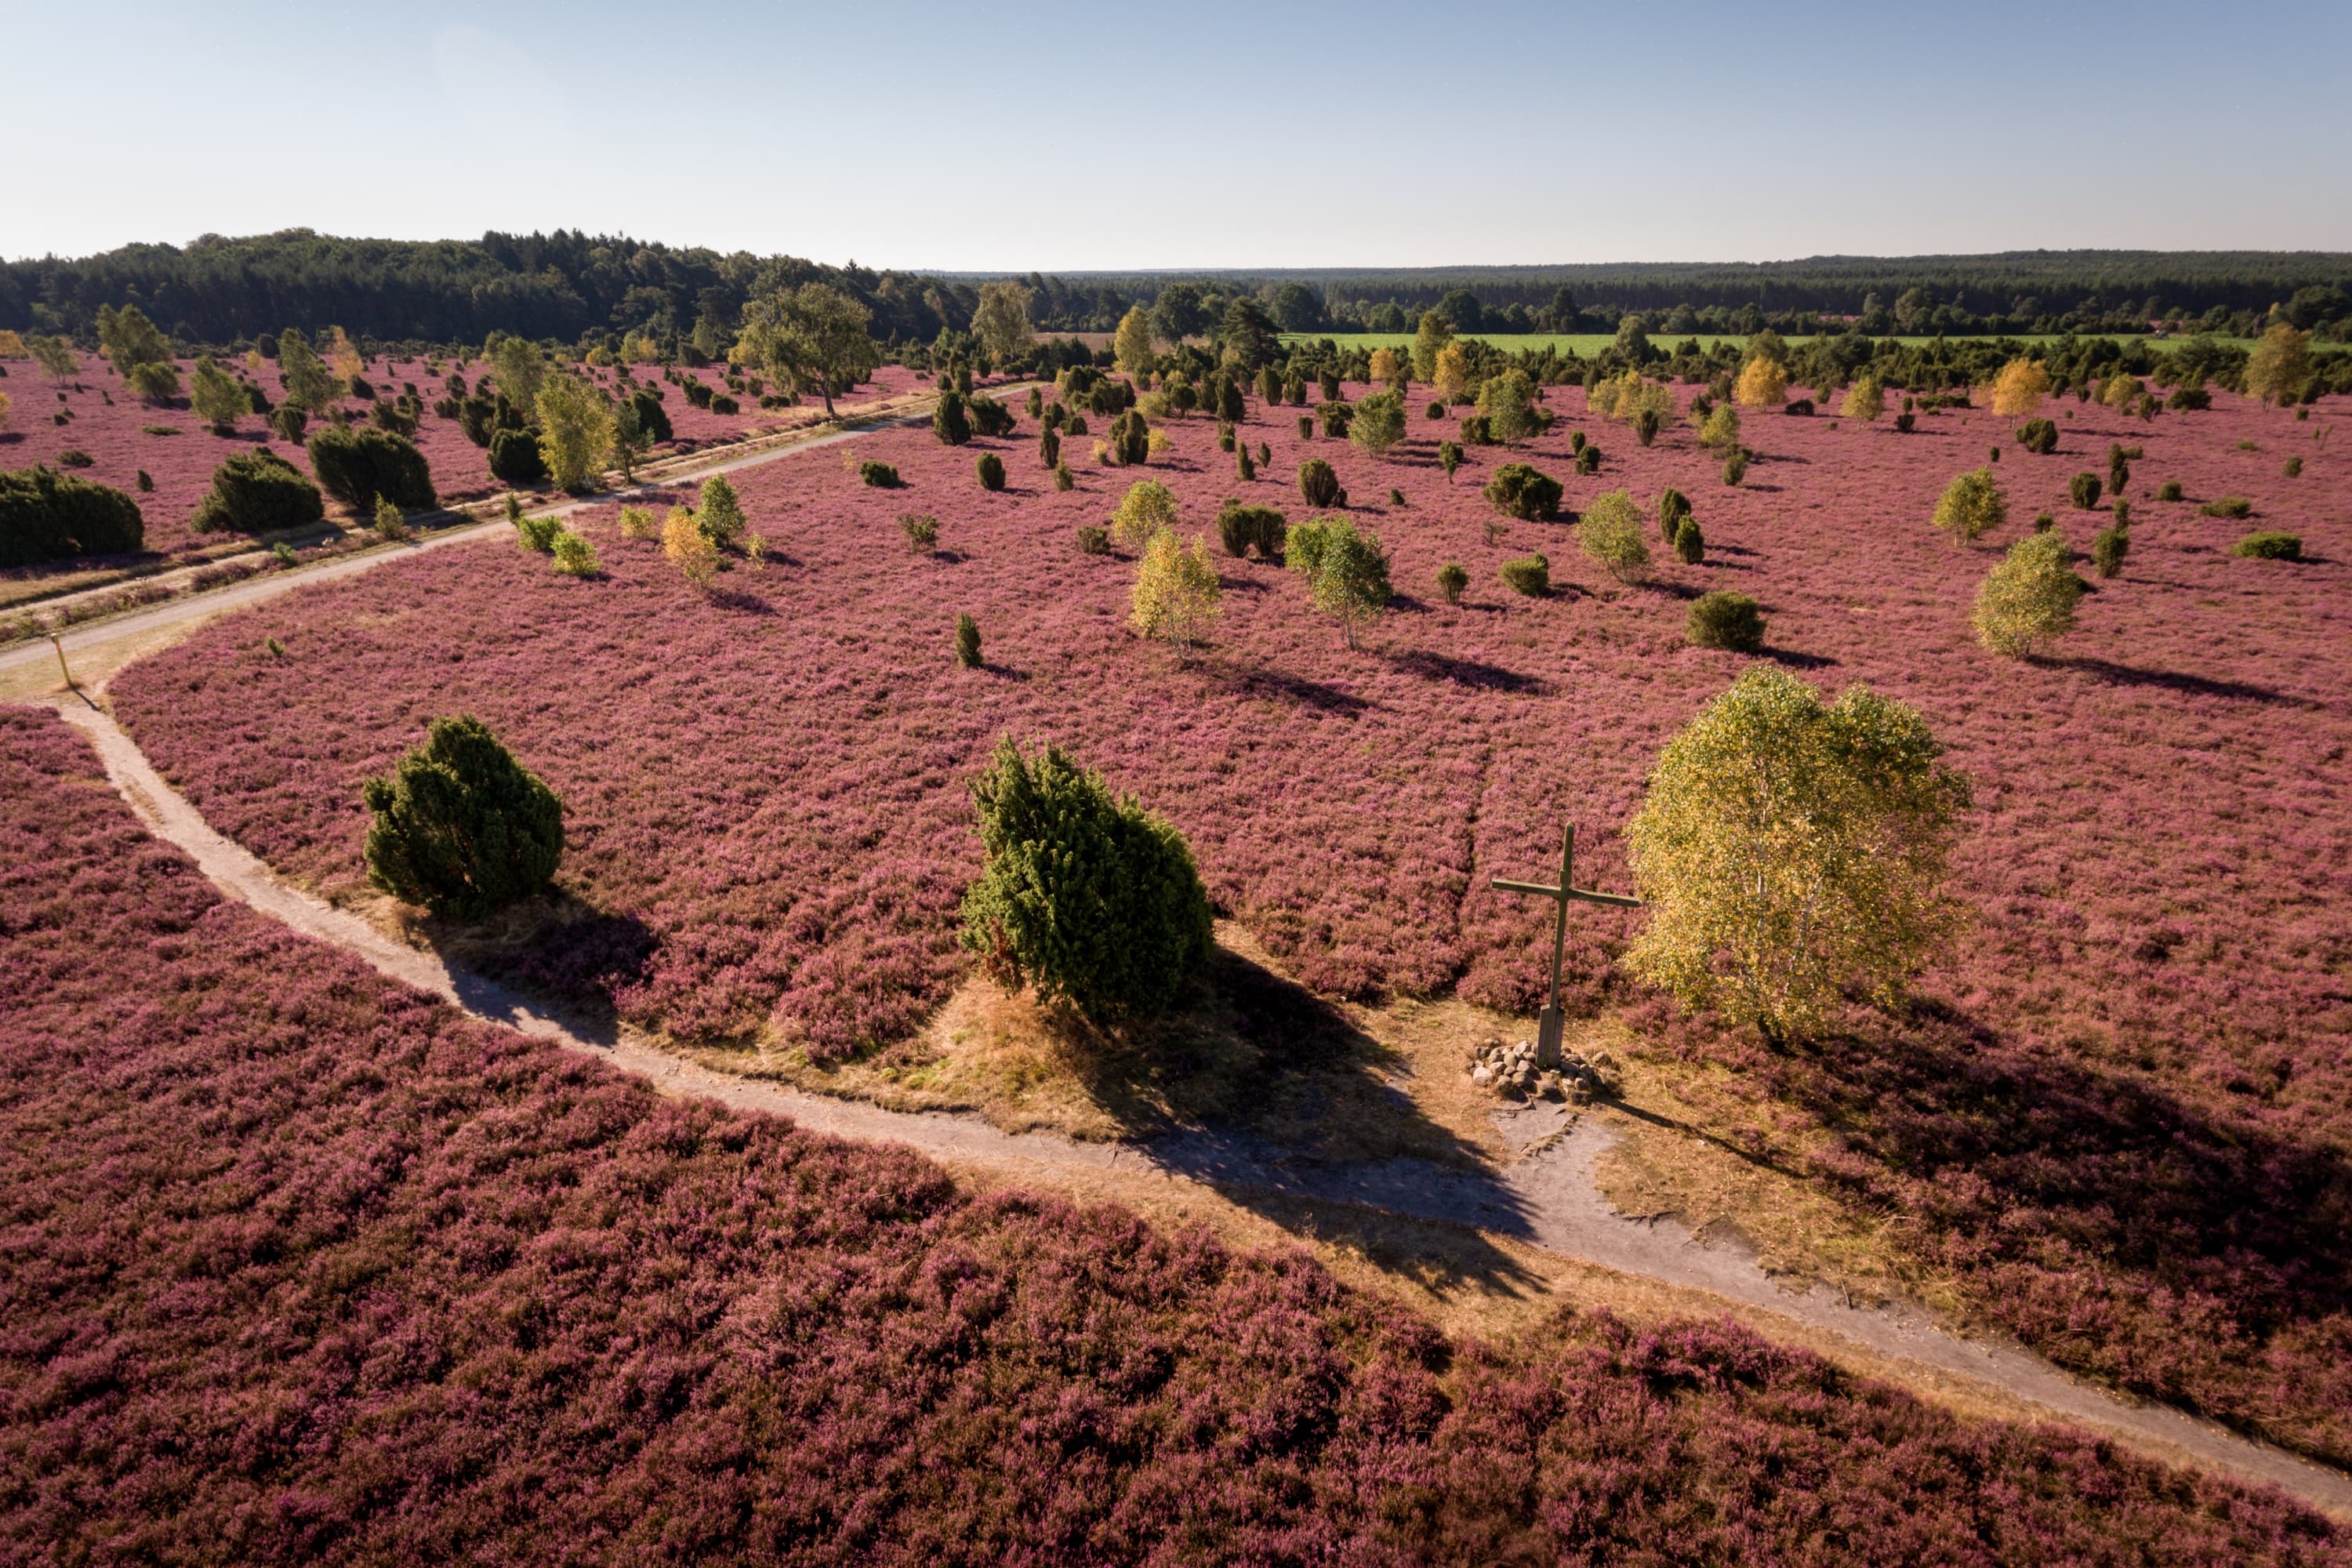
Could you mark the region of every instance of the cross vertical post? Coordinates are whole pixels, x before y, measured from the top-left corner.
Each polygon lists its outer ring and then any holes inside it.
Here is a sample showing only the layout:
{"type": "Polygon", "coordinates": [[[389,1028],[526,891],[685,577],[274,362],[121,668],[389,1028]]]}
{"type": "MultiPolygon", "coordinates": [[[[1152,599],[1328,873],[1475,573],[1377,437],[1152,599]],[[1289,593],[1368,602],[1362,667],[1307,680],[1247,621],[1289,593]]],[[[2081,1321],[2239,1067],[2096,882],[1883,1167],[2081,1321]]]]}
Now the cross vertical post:
{"type": "Polygon", "coordinates": [[[1494,877],[1489,884],[1498,889],[1530,894],[1550,899],[1556,905],[1555,932],[1548,1001],[1540,1015],[1537,1055],[1539,1066],[1556,1067],[1560,1059],[1563,1021],[1559,1004],[1568,905],[1570,900],[1628,908],[1642,908],[1639,899],[1574,887],[1572,879],[1574,826],[1570,822],[1564,832],[1559,879],[1556,886],[1494,877]]]}

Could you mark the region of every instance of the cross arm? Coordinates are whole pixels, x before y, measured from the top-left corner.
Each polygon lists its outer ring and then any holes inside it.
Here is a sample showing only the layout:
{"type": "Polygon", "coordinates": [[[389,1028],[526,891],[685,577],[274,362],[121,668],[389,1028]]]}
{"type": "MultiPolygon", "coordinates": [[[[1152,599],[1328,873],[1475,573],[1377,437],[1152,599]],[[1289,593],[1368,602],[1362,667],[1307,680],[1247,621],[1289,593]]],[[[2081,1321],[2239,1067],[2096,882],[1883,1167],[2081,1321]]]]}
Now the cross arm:
{"type": "Polygon", "coordinates": [[[1580,900],[1616,907],[1632,908],[1643,908],[1642,900],[1636,898],[1582,889],[1569,889],[1566,897],[1580,900]]]}
{"type": "Polygon", "coordinates": [[[1490,879],[1490,886],[1498,889],[1540,895],[1556,900],[1560,897],[1560,889],[1550,885],[1496,877],[1490,879]]]}

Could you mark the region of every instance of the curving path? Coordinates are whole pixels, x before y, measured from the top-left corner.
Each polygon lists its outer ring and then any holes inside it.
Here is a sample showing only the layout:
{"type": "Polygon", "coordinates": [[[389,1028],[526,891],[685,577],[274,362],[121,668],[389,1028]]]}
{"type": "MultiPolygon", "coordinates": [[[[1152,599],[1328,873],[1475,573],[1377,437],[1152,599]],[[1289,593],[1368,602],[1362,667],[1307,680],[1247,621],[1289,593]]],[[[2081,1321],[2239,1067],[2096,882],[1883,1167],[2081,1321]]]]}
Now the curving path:
{"type": "Polygon", "coordinates": [[[1595,1118],[1571,1119],[1563,1106],[1529,1107],[1498,1119],[1517,1156],[1499,1172],[1470,1172],[1405,1159],[1339,1167],[1288,1159],[1280,1150],[1247,1138],[1197,1131],[1138,1145],[1081,1143],[1049,1132],[1006,1133],[972,1116],[895,1111],[724,1074],[667,1055],[625,1035],[579,1030],[505,988],[389,940],[363,921],[285,885],[265,864],[216,831],[159,776],[128,735],[89,702],[68,700],[58,710],[90,740],[115,786],[156,835],[184,850],[218,889],[294,929],[357,954],[386,975],[445,997],[468,1012],[650,1079],[664,1093],[707,1096],[732,1106],[782,1114],[810,1129],[857,1141],[891,1142],[1013,1174],[1041,1169],[1137,1169],[1214,1188],[1265,1191],[1468,1226],[1568,1258],[1727,1299],[1841,1337],[1892,1359],[1999,1389],[2060,1419],[2247,1479],[2272,1483],[2338,1518],[2352,1519],[2352,1478],[2168,1408],[2133,1403],[2074,1379],[2037,1357],[2010,1346],[1960,1337],[1917,1307],[1857,1308],[1830,1289],[1787,1290],[1738,1250],[1704,1246],[1678,1224],[1630,1219],[1613,1211],[1594,1184],[1593,1163],[1612,1136],[1595,1118]]]}

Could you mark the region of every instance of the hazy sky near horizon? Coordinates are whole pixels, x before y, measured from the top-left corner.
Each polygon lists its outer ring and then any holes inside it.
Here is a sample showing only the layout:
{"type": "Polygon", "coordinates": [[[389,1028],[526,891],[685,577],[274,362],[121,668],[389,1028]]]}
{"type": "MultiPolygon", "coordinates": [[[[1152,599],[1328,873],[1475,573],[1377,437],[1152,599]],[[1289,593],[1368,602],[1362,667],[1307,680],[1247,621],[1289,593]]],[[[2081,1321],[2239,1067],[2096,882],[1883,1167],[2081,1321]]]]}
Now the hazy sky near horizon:
{"type": "Polygon", "coordinates": [[[2352,249],[2352,5],[2291,4],[2232,10],[2180,4],[1874,5],[1227,4],[1116,10],[1064,4],[706,6],[539,4],[212,6],[0,0],[12,72],[13,155],[0,164],[0,256],[79,255],[124,244],[302,226],[340,234],[419,239],[561,227],[877,266],[982,270],[1698,260],[2083,247],[2352,249]]]}

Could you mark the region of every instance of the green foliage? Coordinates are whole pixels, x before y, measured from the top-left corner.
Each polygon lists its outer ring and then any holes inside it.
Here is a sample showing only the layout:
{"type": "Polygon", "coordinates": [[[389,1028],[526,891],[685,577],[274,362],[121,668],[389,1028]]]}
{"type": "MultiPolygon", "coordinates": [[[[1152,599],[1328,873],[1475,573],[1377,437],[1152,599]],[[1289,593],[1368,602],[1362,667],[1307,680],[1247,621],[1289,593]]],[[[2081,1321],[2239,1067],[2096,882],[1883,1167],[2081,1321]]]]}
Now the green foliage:
{"type": "Polygon", "coordinates": [[[1123,548],[1137,549],[1147,543],[1159,531],[1174,528],[1180,518],[1175,494],[1157,480],[1144,479],[1132,484],[1111,518],[1111,535],[1123,548]]]}
{"type": "Polygon", "coordinates": [[[959,612],[954,635],[954,647],[956,661],[961,668],[979,668],[982,663],[982,639],[976,622],[969,613],[959,612]]]}
{"type": "Polygon", "coordinates": [[[971,440],[972,431],[966,400],[961,394],[950,389],[940,392],[934,414],[933,426],[935,437],[942,444],[961,446],[971,440]]]}
{"type": "Polygon", "coordinates": [[[2062,534],[2053,530],[2033,532],[2018,541],[1990,572],[1979,590],[1972,622],[1979,642],[1989,651],[2012,658],[2030,657],[2072,629],[2076,604],[2084,586],[2072,569],[2070,551],[2062,534]]]}
{"type": "Polygon", "coordinates": [[[308,423],[308,414],[299,405],[289,401],[280,403],[268,416],[268,422],[272,432],[280,438],[298,446],[303,443],[308,423]]]}
{"type": "Polygon", "coordinates": [[[742,536],[749,525],[737,491],[724,474],[711,477],[701,485],[695,511],[696,525],[706,540],[715,546],[726,548],[742,536]]]}
{"type": "Polygon", "coordinates": [[[814,394],[821,397],[828,417],[835,413],[833,399],[872,374],[879,356],[870,332],[871,312],[854,297],[824,282],[811,281],[791,289],[778,289],[747,303],[740,344],[750,359],[797,395],[814,394]]]}
{"type": "Polygon", "coordinates": [[[310,437],[308,448],[318,481],[327,494],[362,515],[372,514],[377,497],[387,497],[405,511],[432,510],[438,503],[425,458],[408,438],[370,427],[330,425],[310,437]]]}
{"type": "Polygon", "coordinates": [[[1285,548],[1288,568],[1306,578],[1316,607],[1340,619],[1345,646],[1356,647],[1360,629],[1382,614],[1391,597],[1390,560],[1377,535],[1343,518],[1312,519],[1289,531],[1285,548]]]}
{"type": "Polygon", "coordinates": [[[2101,492],[2101,481],[2095,474],[2085,471],[2075,473],[2069,481],[2068,493],[2074,506],[2078,510],[2091,510],[2096,508],[2101,492]]]}
{"type": "Polygon", "coordinates": [[[2058,442],[2059,433],[2055,422],[2044,416],[2029,420],[2017,430],[2016,438],[2019,445],[2033,454],[2045,456],[2054,452],[2058,442]]]}
{"type": "Polygon", "coordinates": [[[1348,426],[1347,436],[1358,447],[1376,457],[1383,455],[1405,437],[1406,417],[1402,395],[1391,391],[1368,395],[1355,405],[1354,416],[1348,426]]]}
{"type": "Polygon", "coordinates": [[[1450,440],[1440,440],[1437,450],[1439,463],[1450,483],[1464,459],[1465,452],[1462,446],[1450,440]]]}
{"type": "Polygon", "coordinates": [[[2251,515],[2252,509],[2252,503],[2247,498],[2237,496],[2226,496],[2209,500],[2200,506],[2200,510],[2204,516],[2222,519],[2242,520],[2251,515]]]}
{"type": "Polygon", "coordinates": [[[372,520],[373,531],[383,540],[396,542],[407,539],[411,531],[400,509],[386,499],[379,498],[372,520]]]}
{"type": "Polygon", "coordinates": [[[492,476],[509,485],[534,484],[546,479],[548,471],[536,431],[521,429],[498,429],[489,437],[488,465],[492,476]]]}
{"type": "Polygon", "coordinates": [[[2230,554],[2242,558],[2268,560],[2298,561],[2302,559],[2302,541],[2299,535],[2275,531],[2253,532],[2244,536],[2230,546],[2230,554]]]}
{"type": "Polygon", "coordinates": [[[402,757],[391,775],[370,778],[362,787],[362,801],[373,817],[364,843],[370,879],[376,888],[445,919],[479,920],[498,909],[544,891],[550,883],[563,849],[562,807],[551,790],[513,757],[477,719],[461,716],[434,721],[424,745],[402,757]]]}
{"type": "Polygon", "coordinates": [[[1288,534],[1286,514],[1270,506],[1246,505],[1228,497],[1217,514],[1216,526],[1221,542],[1230,556],[1243,557],[1255,546],[1263,559],[1273,559],[1283,553],[1288,534]]]}
{"type": "Polygon", "coordinates": [[[2120,499],[2128,485],[2130,471],[2127,451],[2121,445],[2111,443],[2108,451],[2108,471],[2105,489],[2114,496],[2120,499]]]}
{"type": "Polygon", "coordinates": [[[1003,490],[1006,481],[1006,473],[1001,458],[993,452],[982,452],[976,460],[975,469],[978,479],[982,489],[992,492],[1003,490]]]}
{"type": "Polygon", "coordinates": [[[1213,917],[1190,849],[1174,827],[1129,797],[1114,796],[1097,774],[1079,769],[1050,744],[1032,759],[1008,738],[1000,742],[986,771],[973,786],[985,865],[963,898],[961,943],[1008,987],[1032,984],[1048,1000],[1066,1000],[1091,1019],[1111,1021],[1165,1011],[1209,954],[1213,917]]]}
{"type": "Polygon", "coordinates": [[[320,489],[299,469],[265,447],[227,458],[214,472],[210,489],[200,500],[191,519],[191,528],[200,532],[220,530],[263,532],[299,527],[320,521],[325,513],[320,489]]]}
{"type": "Polygon", "coordinates": [[[14,567],[76,556],[130,553],[143,548],[143,518],[137,501],[122,491],[37,465],[21,470],[0,471],[0,567],[14,567]]]}
{"type": "Polygon", "coordinates": [[[2177,502],[2185,499],[2181,484],[2177,480],[2167,480],[2158,487],[2156,499],[2160,501],[2177,502]]]}
{"type": "Polygon", "coordinates": [[[984,437],[1001,438],[1012,436],[1017,423],[1012,411],[995,399],[984,395],[974,395],[967,400],[967,407],[976,433],[984,437]]]}
{"type": "Polygon", "coordinates": [[[1916,712],[1856,684],[1825,705],[1818,689],[1776,668],[1753,667],[1664,748],[1627,837],[1638,893],[1650,907],[1648,923],[1623,960],[1634,976],[1672,992],[1686,1008],[1713,1007],[1734,1022],[1753,1023],[1773,1042],[1806,1037],[1832,1020],[1850,984],[1888,1005],[1957,923],[1956,910],[1940,892],[1958,816],[1970,799],[1966,782],[1939,764],[1940,749],[1916,712]]]}
{"type": "Polygon", "coordinates": [[[1702,446],[1714,449],[1735,448],[1740,440],[1741,427],[1738,414],[1732,405],[1726,403],[1715,406],[1706,416],[1701,426],[1698,439],[1702,446]]]}
{"type": "Polygon", "coordinates": [[[1144,416],[1137,410],[1130,408],[1118,415],[1109,426],[1108,435],[1114,458],[1121,466],[1139,466],[1149,462],[1150,428],[1144,416]]]}
{"type": "Polygon", "coordinates": [[[1097,525],[1082,525],[1076,530],[1076,541],[1077,547],[1082,553],[1097,555],[1109,553],[1110,542],[1108,530],[1097,525]]]}
{"type": "Polygon", "coordinates": [[[2104,579],[2112,579],[2119,574],[2127,555],[2129,543],[2129,531],[2126,527],[2116,526],[2100,531],[2094,538],[2091,553],[2097,574],[2104,579]]]}
{"type": "Polygon", "coordinates": [[[1549,594],[1549,559],[1539,552],[1526,556],[1505,562],[1498,570],[1503,582],[1517,593],[1530,597],[1542,597],[1549,594]]]}
{"type": "Polygon", "coordinates": [[[1051,471],[1059,465],[1061,460],[1061,440],[1058,433],[1055,428],[1047,427],[1041,430],[1039,440],[1038,452],[1041,466],[1051,471]]]}
{"type": "Polygon", "coordinates": [[[600,563],[593,544],[582,535],[567,529],[559,529],[552,541],[550,551],[555,570],[561,574],[580,577],[593,575],[600,570],[600,563]]]}
{"type": "Polygon", "coordinates": [[[1527,521],[1549,520],[1556,516],[1565,490],[1559,482],[1526,463],[1515,462],[1498,466],[1481,492],[1498,514],[1527,521]]]}
{"type": "Polygon", "coordinates": [[[1667,487],[1661,492],[1657,510],[1662,538],[1669,543],[1674,542],[1682,521],[1692,516],[1692,507],[1686,496],[1676,488],[1667,487]]]}
{"type": "Polygon", "coordinates": [[[1694,517],[1685,517],[1678,526],[1673,542],[1673,548],[1678,560],[1686,564],[1697,564],[1704,561],[1706,546],[1702,531],[1694,517]]]}
{"type": "Polygon", "coordinates": [[[519,547],[528,552],[552,553],[559,537],[565,531],[562,520],[556,517],[523,515],[511,520],[518,533],[519,547]]]}
{"type": "Polygon", "coordinates": [[[2006,500],[1987,468],[1979,468],[1961,474],[1949,483],[1937,502],[1933,518],[1934,525],[1951,535],[1956,542],[1968,543],[2006,521],[2006,500]]]}
{"type": "Polygon", "coordinates": [[[1626,489],[1618,489],[1596,498],[1586,509],[1576,523],[1580,542],[1586,554],[1621,581],[1633,581],[1646,570],[1649,558],[1640,513],[1626,489]]]}
{"type": "Polygon", "coordinates": [[[1328,401],[1318,405],[1316,413],[1324,436],[1343,439],[1348,436],[1355,411],[1352,405],[1339,401],[1328,401]]]}
{"type": "Polygon", "coordinates": [[[897,519],[912,552],[921,553],[932,550],[938,541],[940,525],[937,517],[931,514],[902,513],[897,519]]]}
{"type": "Polygon", "coordinates": [[[1440,594],[1449,605],[1458,604],[1469,582],[1468,573],[1458,563],[1449,562],[1439,567],[1435,579],[1440,594]]]}
{"type": "Polygon", "coordinates": [[[1067,492],[1075,489],[1075,475],[1066,462],[1056,462],[1053,471],[1053,480],[1055,490],[1059,492],[1067,492]]]}
{"type": "Polygon", "coordinates": [[[1513,370],[1488,377],[1480,387],[1476,402],[1478,416],[1486,421],[1486,432],[1496,443],[1510,444],[1523,439],[1535,431],[1538,423],[1534,384],[1524,372],[1513,370]]]}
{"type": "Polygon", "coordinates": [[[862,484],[868,488],[889,489],[902,488],[902,481],[895,465],[869,459],[861,462],[858,469],[862,484]]]}
{"type": "Polygon", "coordinates": [[[2299,478],[2303,472],[2304,459],[2299,456],[2287,458],[2283,466],[2283,476],[2291,479],[2299,478]]]}
{"type": "Polygon", "coordinates": [[[208,355],[196,360],[192,378],[191,397],[193,410],[218,434],[233,433],[238,417],[252,411],[247,388],[208,355]]]}
{"type": "Polygon", "coordinates": [[[1602,463],[1602,450],[1597,444],[1588,442],[1576,447],[1574,453],[1573,471],[1580,476],[1588,476],[1597,474],[1602,463]]]}
{"type": "Polygon", "coordinates": [[[1322,458],[1308,458],[1297,470],[1297,487],[1302,497],[1309,506],[1318,508],[1342,507],[1346,504],[1346,491],[1340,487],[1336,471],[1322,458]]]}
{"type": "Polygon", "coordinates": [[[1756,600],[1747,595],[1721,590],[1706,593],[1693,602],[1686,616],[1685,638],[1693,646],[1705,648],[1752,653],[1762,649],[1766,632],[1765,622],[1756,600]]]}
{"type": "Polygon", "coordinates": [[[1748,456],[1745,447],[1734,447],[1726,457],[1722,470],[1722,482],[1728,487],[1737,487],[1742,482],[1748,466],[1748,456]]]}

